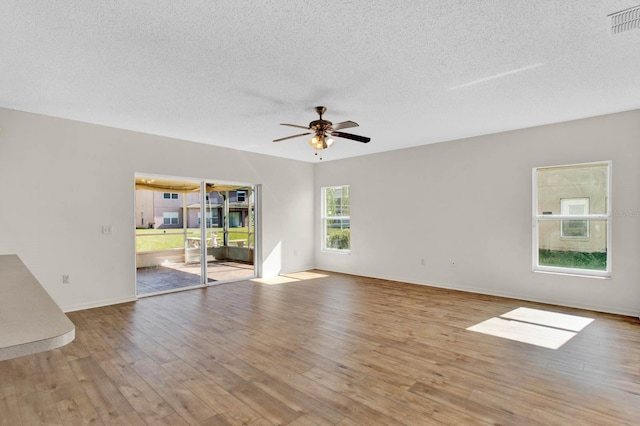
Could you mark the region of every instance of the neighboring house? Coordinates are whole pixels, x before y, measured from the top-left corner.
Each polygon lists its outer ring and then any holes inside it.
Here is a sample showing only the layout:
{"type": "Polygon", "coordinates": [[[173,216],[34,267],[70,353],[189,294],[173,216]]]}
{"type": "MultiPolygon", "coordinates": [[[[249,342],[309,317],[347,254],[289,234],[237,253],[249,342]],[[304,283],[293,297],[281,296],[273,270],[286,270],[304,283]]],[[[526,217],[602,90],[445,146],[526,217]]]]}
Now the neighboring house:
{"type": "MultiPolygon", "coordinates": [[[[136,228],[154,228],[158,229],[183,228],[185,201],[186,203],[186,212],[187,228],[200,228],[200,195],[196,193],[161,192],[139,189],[136,193],[136,228]]],[[[244,227],[248,225],[249,217],[249,196],[246,190],[228,191],[229,203],[229,228],[244,227]]],[[[223,227],[224,205],[224,193],[213,191],[206,195],[206,227],[223,227]]]]}

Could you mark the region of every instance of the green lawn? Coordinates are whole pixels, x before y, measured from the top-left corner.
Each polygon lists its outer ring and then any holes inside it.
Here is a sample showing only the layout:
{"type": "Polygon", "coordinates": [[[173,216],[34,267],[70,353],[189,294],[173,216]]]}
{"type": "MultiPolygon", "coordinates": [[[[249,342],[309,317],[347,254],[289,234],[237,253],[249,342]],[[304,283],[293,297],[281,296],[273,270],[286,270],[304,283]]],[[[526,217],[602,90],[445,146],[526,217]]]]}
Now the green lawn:
{"type": "MultiPolygon", "coordinates": [[[[183,229],[136,229],[136,252],[155,251],[176,248],[184,248],[184,233],[183,229]]],[[[230,240],[246,240],[248,228],[231,228],[229,235],[230,240]]],[[[207,230],[207,238],[211,237],[212,233],[216,233],[219,242],[222,242],[223,236],[223,232],[222,228],[211,228],[207,230]]],[[[187,231],[187,237],[200,237],[200,229],[196,228],[189,228],[187,231]]]]}
{"type": "Polygon", "coordinates": [[[575,268],[597,270],[606,270],[606,252],[599,252],[593,253],[569,251],[558,251],[543,249],[539,249],[539,264],[546,266],[568,267],[575,268]]]}

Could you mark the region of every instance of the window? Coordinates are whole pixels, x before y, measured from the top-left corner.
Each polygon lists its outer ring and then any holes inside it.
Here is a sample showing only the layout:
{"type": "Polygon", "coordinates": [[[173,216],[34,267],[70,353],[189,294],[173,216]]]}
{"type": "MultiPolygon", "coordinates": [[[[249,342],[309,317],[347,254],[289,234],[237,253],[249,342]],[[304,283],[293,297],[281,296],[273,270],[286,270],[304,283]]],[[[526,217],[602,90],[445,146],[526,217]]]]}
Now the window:
{"type": "MultiPolygon", "coordinates": [[[[585,220],[563,220],[561,223],[561,238],[578,238],[589,239],[589,222],[585,220]]],[[[589,215],[589,198],[566,198],[561,200],[561,215],[589,215]]]]}
{"type": "Polygon", "coordinates": [[[240,203],[245,202],[246,200],[246,191],[237,191],[237,202],[240,203]]]}
{"type": "Polygon", "coordinates": [[[163,193],[163,198],[166,199],[178,199],[178,193],[163,193]]]}
{"type": "Polygon", "coordinates": [[[611,276],[611,197],[611,162],[601,162],[563,166],[534,168],[533,173],[533,216],[534,220],[533,249],[533,271],[564,273],[607,278],[611,276]]]}
{"type": "Polygon", "coordinates": [[[350,252],[350,195],[349,186],[322,187],[322,226],[323,228],[322,249],[326,251],[350,252]]]}
{"type": "Polygon", "coordinates": [[[233,212],[229,212],[229,227],[232,228],[238,228],[243,226],[241,218],[241,213],[238,211],[231,211],[233,212]]]}
{"type": "Polygon", "coordinates": [[[163,224],[166,225],[178,225],[179,223],[179,213],[177,212],[163,212],[163,224]]]}

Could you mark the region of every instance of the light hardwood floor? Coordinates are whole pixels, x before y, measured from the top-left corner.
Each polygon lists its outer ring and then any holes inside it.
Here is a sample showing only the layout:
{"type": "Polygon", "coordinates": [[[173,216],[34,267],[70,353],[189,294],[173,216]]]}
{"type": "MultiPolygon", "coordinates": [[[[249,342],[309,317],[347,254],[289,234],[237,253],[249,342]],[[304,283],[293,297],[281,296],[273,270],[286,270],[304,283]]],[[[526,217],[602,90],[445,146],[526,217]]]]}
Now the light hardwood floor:
{"type": "Polygon", "coordinates": [[[319,277],[274,285],[247,281],[142,299],[136,302],[68,314],[77,327],[77,340],[63,348],[41,354],[0,362],[0,425],[64,424],[263,425],[382,425],[479,424],[636,425],[640,423],[640,322],[632,318],[353,276],[315,271],[319,277]],[[557,351],[464,330],[469,326],[522,306],[596,318],[584,330],[557,351]]]}

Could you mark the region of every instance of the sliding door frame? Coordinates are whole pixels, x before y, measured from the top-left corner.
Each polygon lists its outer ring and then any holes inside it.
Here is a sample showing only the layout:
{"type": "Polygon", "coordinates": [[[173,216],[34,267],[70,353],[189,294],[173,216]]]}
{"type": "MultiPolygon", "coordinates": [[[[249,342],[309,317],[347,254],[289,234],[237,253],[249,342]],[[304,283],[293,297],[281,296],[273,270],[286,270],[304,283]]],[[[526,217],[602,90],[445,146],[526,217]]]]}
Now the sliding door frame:
{"type": "MultiPolygon", "coordinates": [[[[146,173],[134,173],[134,230],[136,225],[136,203],[135,180],[139,178],[146,179],[173,180],[179,182],[187,182],[199,185],[200,221],[199,227],[200,235],[200,283],[191,287],[184,288],[189,289],[209,286],[260,277],[262,276],[262,234],[261,230],[262,208],[262,189],[260,184],[252,184],[233,182],[215,179],[193,178],[146,173]],[[250,242],[253,233],[253,274],[239,279],[233,279],[209,282],[207,263],[208,250],[207,237],[207,216],[206,212],[207,198],[207,183],[238,187],[239,188],[249,188],[253,196],[253,203],[249,198],[248,211],[248,219],[247,241],[250,242]],[[251,226],[251,220],[253,224],[253,230],[251,226]]],[[[146,295],[137,295],[137,277],[134,283],[136,297],[143,297],[146,295]]],[[[137,255],[135,240],[136,236],[134,231],[134,255],[137,255]]],[[[187,215],[183,214],[184,226],[187,226],[187,215]]],[[[223,222],[228,222],[229,218],[222,215],[223,222]]],[[[180,291],[178,289],[173,289],[166,292],[180,291]]],[[[137,260],[134,264],[137,271],[137,260]]],[[[187,192],[184,192],[185,200],[187,192]]],[[[165,292],[152,293],[160,294],[165,292]]]]}

